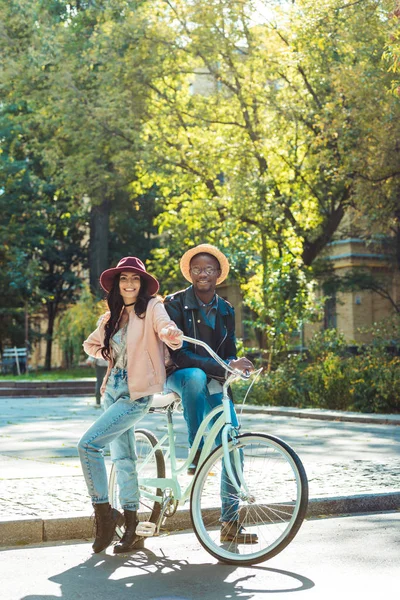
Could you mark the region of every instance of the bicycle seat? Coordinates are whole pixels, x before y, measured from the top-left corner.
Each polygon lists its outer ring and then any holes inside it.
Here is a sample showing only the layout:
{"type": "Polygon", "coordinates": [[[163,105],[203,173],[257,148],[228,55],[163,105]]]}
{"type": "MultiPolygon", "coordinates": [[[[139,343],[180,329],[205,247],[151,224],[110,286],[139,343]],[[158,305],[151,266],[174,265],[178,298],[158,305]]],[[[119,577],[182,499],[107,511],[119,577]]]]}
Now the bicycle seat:
{"type": "Polygon", "coordinates": [[[176,402],[180,399],[179,395],[174,392],[170,392],[166,393],[158,393],[153,395],[153,399],[149,409],[161,409],[169,407],[172,404],[176,402]]]}

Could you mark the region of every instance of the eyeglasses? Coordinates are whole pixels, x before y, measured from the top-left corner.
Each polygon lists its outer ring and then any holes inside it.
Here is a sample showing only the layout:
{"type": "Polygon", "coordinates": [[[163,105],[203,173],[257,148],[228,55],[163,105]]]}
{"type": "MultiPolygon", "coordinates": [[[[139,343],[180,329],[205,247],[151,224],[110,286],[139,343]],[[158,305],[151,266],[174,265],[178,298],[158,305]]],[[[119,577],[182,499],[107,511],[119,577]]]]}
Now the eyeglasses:
{"type": "Polygon", "coordinates": [[[204,268],[197,267],[195,266],[196,267],[191,267],[190,270],[194,275],[199,275],[203,272],[204,272],[208,275],[211,275],[220,269],[213,268],[215,267],[208,266],[204,268]]]}

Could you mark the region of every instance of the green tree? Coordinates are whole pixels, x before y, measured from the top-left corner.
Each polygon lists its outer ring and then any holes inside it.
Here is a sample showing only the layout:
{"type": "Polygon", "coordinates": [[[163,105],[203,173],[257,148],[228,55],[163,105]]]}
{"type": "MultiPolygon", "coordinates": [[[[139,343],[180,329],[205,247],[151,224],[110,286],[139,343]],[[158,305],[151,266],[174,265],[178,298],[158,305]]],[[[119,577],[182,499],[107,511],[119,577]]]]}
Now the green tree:
{"type": "Polygon", "coordinates": [[[135,162],[141,149],[140,134],[145,108],[146,96],[140,82],[140,19],[136,19],[137,13],[134,2],[130,11],[126,12],[126,2],[104,2],[97,3],[81,3],[58,23],[39,13],[43,29],[37,42],[37,50],[43,64],[48,65],[45,97],[39,95],[39,102],[45,112],[42,117],[51,115],[50,126],[54,132],[52,145],[44,148],[45,159],[57,170],[61,163],[63,184],[70,190],[86,199],[90,207],[89,265],[92,291],[99,292],[98,282],[101,272],[108,267],[117,247],[126,247],[126,222],[134,223],[129,246],[138,254],[143,246],[149,246],[149,237],[145,243],[143,231],[151,230],[152,210],[141,210],[144,200],[133,195],[131,184],[136,178],[135,162]]]}
{"type": "Polygon", "coordinates": [[[59,188],[76,197],[80,197],[83,205],[89,209],[89,237],[88,256],[92,291],[99,293],[98,281],[100,273],[108,267],[115,253],[129,245],[132,253],[139,253],[144,247],[147,252],[154,244],[152,222],[154,201],[151,192],[148,199],[149,207],[144,208],[147,198],[142,194],[137,198],[132,191],[131,183],[136,179],[136,155],[141,151],[140,130],[144,116],[146,93],[140,82],[140,44],[141,20],[137,18],[136,3],[132,3],[129,12],[124,1],[75,2],[67,3],[55,0],[47,0],[28,3],[14,0],[2,8],[5,46],[4,73],[5,88],[13,99],[25,98],[30,110],[29,126],[34,135],[31,139],[32,151],[45,162],[49,176],[59,188]],[[130,243],[126,242],[126,222],[134,223],[130,243]],[[121,210],[126,214],[115,214],[121,210]]]}
{"type": "Polygon", "coordinates": [[[387,185],[397,174],[387,169],[383,158],[395,149],[396,135],[388,136],[383,150],[375,142],[387,134],[383,124],[399,122],[399,103],[387,94],[393,78],[382,59],[388,27],[387,10],[391,3],[371,0],[347,4],[334,0],[319,5],[312,0],[267,5],[269,18],[255,24],[253,3],[227,0],[208,2],[178,0],[156,4],[168,6],[161,21],[155,9],[145,34],[151,41],[151,56],[158,55],[163,66],[148,79],[144,70],[143,82],[151,91],[150,118],[143,132],[146,145],[139,185],[158,185],[166,206],[158,220],[160,231],[170,245],[157,251],[156,262],[170,280],[172,267],[180,250],[207,237],[228,251],[236,269],[249,284],[243,287],[248,302],[258,313],[257,325],[272,335],[274,328],[287,330],[309,313],[312,265],[339,228],[346,210],[362,202],[362,184],[372,171],[387,185]],[[276,298],[282,299],[281,309],[276,312],[276,298]]]}
{"type": "MultiPolygon", "coordinates": [[[[397,0],[393,1],[393,10],[389,15],[392,25],[387,41],[386,48],[386,56],[389,62],[389,69],[398,74],[400,71],[400,2],[397,0]]],[[[400,96],[400,88],[397,84],[399,83],[398,79],[393,82],[393,92],[400,96]]]]}
{"type": "Polygon", "coordinates": [[[74,300],[81,284],[80,270],[85,267],[84,252],[84,240],[85,214],[77,209],[75,199],[66,195],[64,190],[58,189],[47,175],[45,165],[30,150],[29,135],[24,131],[23,124],[27,109],[25,103],[19,105],[3,106],[0,115],[0,137],[2,141],[2,152],[0,157],[0,237],[5,259],[4,280],[9,283],[8,297],[13,300],[15,308],[29,306],[29,313],[45,311],[47,320],[45,369],[51,369],[51,354],[55,319],[59,310],[74,300]]]}
{"type": "Polygon", "coordinates": [[[160,232],[160,246],[154,253],[154,264],[159,270],[165,290],[177,280],[178,260],[186,246],[206,240],[217,244],[228,253],[247,300],[256,313],[255,327],[278,347],[297,323],[313,312],[310,299],[315,261],[337,231],[349,206],[362,211],[372,202],[378,186],[382,206],[396,199],[399,98],[387,93],[396,78],[382,58],[392,26],[388,16],[393,4],[392,0],[349,2],[328,0],[322,4],[309,0],[266,2],[223,0],[166,0],[127,3],[123,0],[66,3],[49,0],[27,3],[15,0],[2,7],[8,40],[4,74],[11,98],[27,98],[32,151],[45,162],[49,177],[69,196],[83,198],[90,210],[90,265],[92,288],[96,288],[98,276],[118,247],[128,247],[130,226],[134,245],[149,250],[154,245],[153,218],[160,232]],[[257,17],[258,8],[267,8],[262,18],[257,17]],[[124,221],[122,208],[131,202],[124,221]]]}
{"type": "Polygon", "coordinates": [[[66,360],[67,367],[76,366],[84,356],[82,343],[95,328],[100,315],[105,312],[105,306],[103,302],[98,302],[92,294],[87,283],[82,288],[80,297],[76,303],[64,311],[56,326],[56,336],[59,340],[66,360]]]}
{"type": "MultiPolygon", "coordinates": [[[[4,261],[8,263],[8,274],[0,283],[5,290],[10,310],[14,316],[15,327],[11,329],[8,311],[3,318],[6,336],[19,339],[23,334],[23,311],[28,298],[31,313],[46,307],[48,321],[46,367],[50,366],[54,322],[58,311],[76,299],[83,270],[89,261],[92,288],[97,291],[99,273],[122,254],[138,254],[145,259],[155,243],[152,219],[157,209],[153,192],[137,197],[132,193],[130,183],[133,178],[136,128],[141,119],[140,100],[128,72],[132,61],[123,54],[134,46],[123,41],[115,46],[112,28],[123,22],[123,14],[114,2],[67,3],[49,0],[28,3],[14,0],[1,5],[2,82],[3,96],[1,135],[4,149],[2,156],[2,240],[5,244],[4,261]],[[88,246],[86,232],[89,227],[90,233],[88,246]],[[120,123],[125,124],[123,133],[119,128],[120,123]]],[[[122,12],[126,3],[120,2],[122,12]]]]}

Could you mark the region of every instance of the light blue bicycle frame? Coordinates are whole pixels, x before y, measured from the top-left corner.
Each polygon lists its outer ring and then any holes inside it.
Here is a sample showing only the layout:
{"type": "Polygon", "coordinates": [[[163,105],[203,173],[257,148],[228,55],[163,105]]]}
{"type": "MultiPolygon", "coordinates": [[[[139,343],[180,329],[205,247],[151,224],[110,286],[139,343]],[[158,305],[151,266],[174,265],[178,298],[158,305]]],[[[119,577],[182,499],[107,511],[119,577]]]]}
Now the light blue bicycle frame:
{"type": "Polygon", "coordinates": [[[230,401],[228,394],[228,386],[239,377],[243,377],[242,373],[233,370],[215,353],[203,342],[183,335],[184,340],[204,347],[218,363],[231,373],[223,385],[223,394],[222,405],[215,407],[204,419],[199,428],[187,459],[181,467],[177,467],[175,447],[175,439],[172,416],[173,406],[167,407],[167,418],[168,424],[167,433],[163,436],[145,459],[140,465],[138,475],[141,496],[153,502],[163,503],[163,497],[151,492],[149,488],[172,491],[174,500],[184,504],[190,496],[194,478],[183,491],[177,478],[191,463],[199,446],[201,439],[204,435],[211,421],[216,418],[209,432],[206,436],[199,460],[199,468],[212,451],[218,433],[222,428],[222,442],[225,468],[230,479],[240,498],[251,501],[251,495],[248,490],[243,476],[242,465],[239,451],[233,453],[236,476],[234,476],[231,463],[232,455],[229,451],[229,444],[237,445],[238,428],[233,427],[231,422],[230,401]],[[140,476],[140,471],[149,461],[160,448],[164,453],[164,458],[170,457],[171,476],[164,478],[145,478],[140,476]],[[168,446],[163,445],[168,440],[168,446]]]}

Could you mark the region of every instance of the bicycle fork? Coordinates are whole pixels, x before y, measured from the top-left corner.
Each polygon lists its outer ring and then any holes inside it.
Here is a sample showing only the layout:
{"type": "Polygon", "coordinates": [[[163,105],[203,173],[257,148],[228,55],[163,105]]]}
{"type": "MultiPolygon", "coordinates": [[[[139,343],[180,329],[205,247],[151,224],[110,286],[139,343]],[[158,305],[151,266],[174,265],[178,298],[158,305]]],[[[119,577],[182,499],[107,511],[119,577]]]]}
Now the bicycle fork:
{"type": "Polygon", "coordinates": [[[225,466],[229,479],[236,491],[239,498],[243,501],[253,504],[256,500],[253,494],[249,490],[243,475],[243,466],[244,462],[241,457],[241,453],[237,436],[236,430],[229,425],[225,425],[222,431],[222,444],[225,466]],[[229,453],[229,444],[233,445],[233,450],[229,453]],[[233,454],[233,459],[235,474],[234,474],[232,466],[232,456],[233,454]],[[228,438],[229,434],[231,437],[231,442],[228,438]]]}

